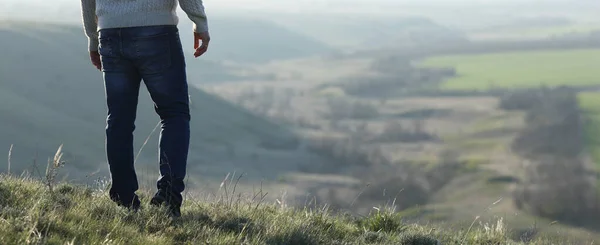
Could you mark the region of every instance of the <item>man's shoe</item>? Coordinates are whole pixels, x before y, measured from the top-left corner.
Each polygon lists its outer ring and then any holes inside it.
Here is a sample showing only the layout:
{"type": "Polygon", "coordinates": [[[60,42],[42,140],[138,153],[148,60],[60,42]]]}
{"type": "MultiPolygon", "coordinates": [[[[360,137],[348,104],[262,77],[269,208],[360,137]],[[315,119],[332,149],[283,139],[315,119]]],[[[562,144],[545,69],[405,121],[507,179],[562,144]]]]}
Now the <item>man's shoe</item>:
{"type": "Polygon", "coordinates": [[[165,205],[167,206],[169,213],[170,216],[175,217],[181,217],[180,204],[174,201],[173,200],[172,196],[171,196],[165,191],[159,190],[150,201],[150,204],[158,207],[164,204],[165,205]]]}
{"type": "Polygon", "coordinates": [[[141,206],[141,201],[137,198],[135,198],[133,202],[132,201],[131,205],[127,205],[126,207],[130,210],[134,212],[138,212],[141,206]]]}
{"type": "Polygon", "coordinates": [[[130,201],[124,201],[120,199],[118,195],[114,194],[111,194],[109,198],[119,206],[124,207],[132,211],[136,212],[140,209],[141,203],[138,196],[134,194],[133,197],[134,198],[130,201]]]}

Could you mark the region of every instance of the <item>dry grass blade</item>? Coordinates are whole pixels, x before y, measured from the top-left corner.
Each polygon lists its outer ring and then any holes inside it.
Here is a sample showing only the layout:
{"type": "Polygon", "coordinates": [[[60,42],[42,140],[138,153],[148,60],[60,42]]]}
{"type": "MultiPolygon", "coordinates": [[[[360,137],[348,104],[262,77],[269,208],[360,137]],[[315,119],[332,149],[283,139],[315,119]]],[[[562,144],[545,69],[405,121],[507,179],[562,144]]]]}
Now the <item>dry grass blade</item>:
{"type": "Polygon", "coordinates": [[[53,161],[53,165],[55,168],[59,167],[62,162],[61,161],[63,154],[62,150],[63,146],[63,144],[61,144],[57,150],[54,156],[53,161]]]}
{"type": "Polygon", "coordinates": [[[462,240],[461,244],[464,244],[464,242],[467,238],[467,236],[472,229],[476,221],[480,219],[483,214],[490,209],[491,209],[491,207],[501,202],[504,198],[505,197],[502,197],[487,207],[478,215],[475,218],[469,227],[462,240]]]}
{"type": "Polygon", "coordinates": [[[138,162],[137,161],[142,151],[145,147],[147,144],[149,140],[156,130],[160,124],[160,120],[151,132],[147,137],[144,142],[140,148],[140,149],[137,154],[134,161],[134,164],[138,162]]]}
{"type": "Polygon", "coordinates": [[[12,154],[13,148],[13,144],[11,144],[8,154],[8,167],[7,171],[10,176],[11,170],[11,164],[12,154]]]}
{"type": "Polygon", "coordinates": [[[46,183],[50,191],[52,192],[55,184],[55,179],[57,174],[57,170],[64,165],[64,161],[62,161],[63,154],[62,150],[63,148],[63,144],[61,144],[58,148],[52,160],[48,162],[48,164],[46,170],[46,183]]]}

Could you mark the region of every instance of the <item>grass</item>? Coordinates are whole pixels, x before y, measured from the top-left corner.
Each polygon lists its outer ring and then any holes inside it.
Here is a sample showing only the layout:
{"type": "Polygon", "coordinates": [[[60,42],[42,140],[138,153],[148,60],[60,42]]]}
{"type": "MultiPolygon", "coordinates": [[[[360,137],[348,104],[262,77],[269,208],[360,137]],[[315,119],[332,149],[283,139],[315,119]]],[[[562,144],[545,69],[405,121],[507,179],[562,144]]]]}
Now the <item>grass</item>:
{"type": "MultiPolygon", "coordinates": [[[[188,199],[184,204],[182,218],[170,219],[164,209],[148,206],[148,192],[139,193],[144,203],[140,212],[134,213],[113,204],[107,197],[106,189],[92,186],[81,186],[65,183],[42,182],[31,178],[0,175],[0,244],[274,244],[420,244],[464,244],[522,244],[509,240],[509,231],[500,218],[492,224],[480,224],[474,221],[468,229],[453,229],[449,227],[425,226],[404,223],[401,215],[388,208],[374,208],[370,216],[357,218],[349,215],[331,213],[327,209],[307,206],[302,209],[294,209],[279,205],[239,199],[232,192],[228,198],[203,202],[188,199]]],[[[537,238],[532,244],[564,244],[556,239],[537,238]]]]}
{"type": "Polygon", "coordinates": [[[581,49],[575,50],[526,51],[469,55],[454,55],[434,57],[424,60],[420,65],[428,67],[456,67],[457,76],[446,80],[441,85],[442,89],[455,90],[485,90],[493,87],[516,88],[537,87],[541,85],[553,86],[558,85],[600,85],[600,71],[596,64],[600,63],[600,49],[581,49]]]}

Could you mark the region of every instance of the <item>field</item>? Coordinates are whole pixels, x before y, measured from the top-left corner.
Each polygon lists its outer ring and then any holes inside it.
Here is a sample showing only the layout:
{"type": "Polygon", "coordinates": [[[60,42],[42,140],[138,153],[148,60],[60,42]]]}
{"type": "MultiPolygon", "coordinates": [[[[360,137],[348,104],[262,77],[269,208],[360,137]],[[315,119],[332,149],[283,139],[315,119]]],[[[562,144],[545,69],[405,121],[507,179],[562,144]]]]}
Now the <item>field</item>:
{"type": "Polygon", "coordinates": [[[498,53],[477,55],[457,55],[434,57],[425,60],[420,64],[427,67],[454,67],[458,75],[445,81],[441,86],[445,89],[458,90],[483,90],[495,87],[536,87],[544,84],[550,86],[561,85],[582,86],[600,84],[600,70],[596,67],[600,60],[600,49],[581,49],[579,50],[564,50],[498,53]]]}
{"type": "MultiPolygon", "coordinates": [[[[458,75],[448,79],[440,85],[441,88],[451,90],[484,90],[492,88],[519,88],[536,87],[541,85],[554,86],[564,85],[573,86],[587,86],[600,85],[600,71],[596,66],[600,60],[600,50],[594,49],[579,49],[577,50],[562,50],[542,51],[499,53],[476,55],[458,55],[434,57],[424,60],[421,64],[428,67],[454,67],[458,75]]],[[[600,93],[591,91],[580,93],[578,97],[581,108],[584,112],[585,118],[586,142],[589,153],[596,163],[600,163],[600,113],[600,93]]]]}
{"type": "Polygon", "coordinates": [[[542,27],[536,26],[535,27],[527,26],[517,27],[513,26],[510,28],[495,28],[488,30],[476,31],[469,33],[469,38],[472,40],[516,40],[539,39],[550,38],[556,36],[561,36],[571,34],[585,34],[600,30],[600,24],[594,23],[587,23],[585,24],[577,24],[542,27]]]}

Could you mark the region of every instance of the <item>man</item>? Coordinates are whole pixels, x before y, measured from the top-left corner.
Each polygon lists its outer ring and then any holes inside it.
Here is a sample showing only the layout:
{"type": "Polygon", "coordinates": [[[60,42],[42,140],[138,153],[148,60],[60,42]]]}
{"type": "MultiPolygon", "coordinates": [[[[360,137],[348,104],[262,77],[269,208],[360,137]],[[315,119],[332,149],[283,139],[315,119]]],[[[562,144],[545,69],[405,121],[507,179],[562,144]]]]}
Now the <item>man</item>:
{"type": "Polygon", "coordinates": [[[210,38],[208,31],[207,19],[202,0],[81,0],[84,30],[88,38],[88,49],[92,64],[103,73],[108,114],[106,124],[106,152],[112,183],[109,193],[110,198],[119,205],[136,210],[140,208],[140,199],[135,193],[138,189],[138,182],[134,167],[133,135],[140,84],[143,79],[155,106],[155,110],[161,120],[161,126],[159,149],[160,176],[157,182],[157,190],[150,203],[157,206],[165,204],[173,216],[180,217],[180,211],[190,137],[190,119],[188,89],[184,56],[177,26],[178,22],[176,9],[179,5],[194,24],[193,30],[195,57],[203,55],[207,50],[210,38]]]}

